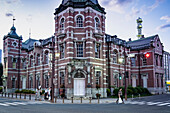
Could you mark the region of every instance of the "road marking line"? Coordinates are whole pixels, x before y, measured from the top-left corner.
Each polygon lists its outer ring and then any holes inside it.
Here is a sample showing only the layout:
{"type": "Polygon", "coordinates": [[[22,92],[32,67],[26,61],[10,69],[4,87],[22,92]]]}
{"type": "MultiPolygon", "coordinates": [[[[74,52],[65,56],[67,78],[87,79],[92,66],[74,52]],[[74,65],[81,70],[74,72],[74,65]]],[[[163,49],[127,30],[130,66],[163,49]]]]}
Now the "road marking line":
{"type": "Polygon", "coordinates": [[[170,103],[165,103],[161,104],[156,105],[158,106],[162,106],[170,104],[170,103]]]}
{"type": "Polygon", "coordinates": [[[9,106],[9,105],[1,103],[0,104],[0,105],[5,106],[9,106]]]}
{"type": "Polygon", "coordinates": [[[159,104],[164,102],[147,102],[147,105],[154,105],[159,104]]]}

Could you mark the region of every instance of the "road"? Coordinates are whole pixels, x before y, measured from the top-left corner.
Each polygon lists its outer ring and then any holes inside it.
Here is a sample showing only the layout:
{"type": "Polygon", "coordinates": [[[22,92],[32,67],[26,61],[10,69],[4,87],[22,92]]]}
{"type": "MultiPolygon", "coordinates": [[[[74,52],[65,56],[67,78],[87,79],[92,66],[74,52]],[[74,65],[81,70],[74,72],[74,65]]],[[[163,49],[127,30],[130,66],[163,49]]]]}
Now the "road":
{"type": "Polygon", "coordinates": [[[104,104],[53,104],[48,102],[36,101],[14,100],[16,99],[14,99],[0,98],[0,113],[170,113],[170,95],[166,94],[162,95],[159,95],[141,98],[139,99],[129,100],[125,102],[125,104],[106,103],[104,104]]]}

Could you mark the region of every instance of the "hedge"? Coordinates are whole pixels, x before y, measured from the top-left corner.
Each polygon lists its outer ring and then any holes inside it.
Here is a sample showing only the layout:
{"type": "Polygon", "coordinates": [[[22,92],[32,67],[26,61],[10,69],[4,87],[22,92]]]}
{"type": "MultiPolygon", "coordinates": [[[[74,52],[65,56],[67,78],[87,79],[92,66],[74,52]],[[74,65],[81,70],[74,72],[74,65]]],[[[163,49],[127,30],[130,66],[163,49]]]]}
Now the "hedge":
{"type": "MultiPolygon", "coordinates": [[[[148,90],[147,88],[137,87],[133,88],[135,87],[129,86],[127,88],[127,95],[133,95],[131,94],[135,95],[139,95],[137,94],[144,95],[151,95],[151,94],[148,90]]],[[[117,96],[118,94],[119,89],[122,88],[122,92],[124,96],[125,92],[124,94],[125,88],[123,87],[119,87],[121,88],[115,88],[113,91],[114,96],[117,96]]]]}
{"type": "Polygon", "coordinates": [[[30,94],[35,94],[36,92],[35,91],[23,89],[24,90],[19,91],[21,90],[16,90],[15,93],[19,93],[30,94]]]}
{"type": "Polygon", "coordinates": [[[1,88],[0,86],[0,92],[4,91],[3,90],[2,86],[1,88]]]}

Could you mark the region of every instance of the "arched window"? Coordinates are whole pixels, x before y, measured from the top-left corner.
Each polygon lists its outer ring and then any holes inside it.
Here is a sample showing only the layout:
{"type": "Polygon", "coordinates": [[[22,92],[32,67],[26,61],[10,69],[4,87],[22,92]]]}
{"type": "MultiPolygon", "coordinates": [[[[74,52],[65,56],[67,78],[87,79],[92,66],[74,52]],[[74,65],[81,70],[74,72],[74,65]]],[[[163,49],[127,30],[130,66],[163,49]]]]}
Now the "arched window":
{"type": "Polygon", "coordinates": [[[40,54],[38,54],[37,57],[37,65],[40,65],[40,54]]]}
{"type": "Polygon", "coordinates": [[[80,16],[78,16],[76,20],[77,27],[83,27],[83,18],[80,16]]]}
{"type": "Polygon", "coordinates": [[[60,32],[63,33],[64,31],[64,25],[65,21],[63,17],[60,22],[60,32]]]}
{"type": "Polygon", "coordinates": [[[118,61],[118,53],[115,49],[113,52],[113,63],[117,63],[118,61]]]}
{"type": "Polygon", "coordinates": [[[33,67],[33,56],[31,56],[30,59],[30,66],[33,67]]]}
{"type": "Polygon", "coordinates": [[[99,33],[100,29],[100,22],[98,18],[95,18],[95,31],[96,29],[99,33]]]}
{"type": "Polygon", "coordinates": [[[49,62],[48,52],[46,52],[45,55],[45,64],[48,64],[49,62]]]}

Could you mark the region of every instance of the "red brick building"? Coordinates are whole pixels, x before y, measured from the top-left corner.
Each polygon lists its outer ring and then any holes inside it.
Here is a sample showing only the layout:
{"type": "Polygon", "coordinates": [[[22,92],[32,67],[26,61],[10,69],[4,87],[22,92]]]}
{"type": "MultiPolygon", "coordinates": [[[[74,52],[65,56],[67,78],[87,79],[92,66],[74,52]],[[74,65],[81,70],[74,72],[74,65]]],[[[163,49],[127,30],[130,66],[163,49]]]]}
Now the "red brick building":
{"type": "MultiPolygon", "coordinates": [[[[163,48],[158,36],[153,37],[153,41],[149,42],[148,48],[142,49],[144,48],[132,49],[137,46],[135,41],[131,42],[127,42],[121,39],[116,36],[112,36],[105,33],[105,10],[99,5],[97,0],[63,0],[61,5],[55,10],[55,35],[44,40],[35,40],[30,38],[26,41],[22,43],[22,37],[17,35],[15,26],[12,27],[10,33],[4,37],[4,75],[7,79],[7,91],[11,92],[17,89],[30,89],[34,90],[40,86],[43,88],[51,86],[52,72],[52,56],[53,49],[55,54],[55,72],[53,80],[55,88],[55,94],[57,95],[62,93],[64,87],[67,98],[73,96],[96,97],[96,93],[100,93],[102,97],[107,97],[106,89],[110,87],[117,87],[125,85],[125,75],[127,84],[135,86],[139,85],[138,78],[140,78],[141,83],[140,85],[148,88],[152,91],[162,90],[163,89],[161,85],[163,79],[161,77],[163,73],[159,62],[156,68],[155,65],[155,59],[161,58],[163,48]],[[150,52],[151,56],[146,65],[142,65],[137,68],[138,61],[136,56],[139,54],[142,60],[142,55],[145,51],[150,52]],[[128,57],[130,53],[134,53],[137,55],[133,58],[128,57]],[[98,91],[95,87],[100,84],[100,88],[98,91]],[[136,63],[136,68],[131,62],[136,63]],[[54,40],[54,49],[52,43],[54,40]],[[159,42],[159,48],[157,49],[158,44],[159,42]],[[120,80],[120,76],[123,78],[120,80]]],[[[141,39],[137,40],[140,42],[141,39]]]]}

